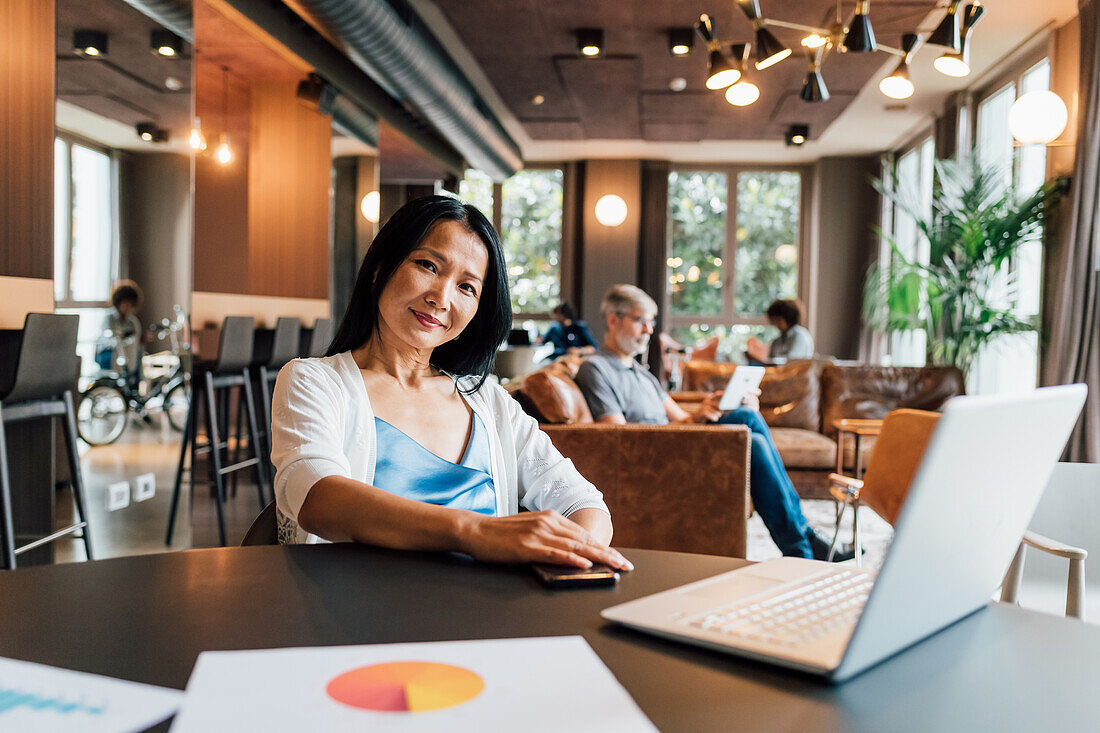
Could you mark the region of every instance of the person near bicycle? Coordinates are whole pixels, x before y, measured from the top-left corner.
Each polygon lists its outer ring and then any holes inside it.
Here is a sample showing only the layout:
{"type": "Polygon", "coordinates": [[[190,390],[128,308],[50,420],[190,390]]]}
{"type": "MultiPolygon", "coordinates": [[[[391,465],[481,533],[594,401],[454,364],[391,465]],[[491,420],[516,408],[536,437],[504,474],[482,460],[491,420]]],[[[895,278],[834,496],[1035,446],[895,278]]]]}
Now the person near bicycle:
{"type": "Polygon", "coordinates": [[[141,378],[141,346],[149,337],[143,333],[141,321],[136,314],[143,301],[143,294],[139,286],[131,280],[120,280],[113,289],[111,295],[112,310],[108,317],[108,328],[116,342],[115,346],[114,363],[121,366],[120,370],[130,386],[135,389],[141,378]]]}

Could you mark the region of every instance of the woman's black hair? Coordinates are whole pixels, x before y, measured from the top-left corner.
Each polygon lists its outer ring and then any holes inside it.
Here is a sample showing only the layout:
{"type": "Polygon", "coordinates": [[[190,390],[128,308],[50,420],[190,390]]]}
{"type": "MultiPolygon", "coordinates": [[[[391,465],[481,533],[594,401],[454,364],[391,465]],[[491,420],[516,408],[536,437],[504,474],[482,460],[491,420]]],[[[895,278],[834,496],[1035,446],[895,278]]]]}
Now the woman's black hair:
{"type": "Polygon", "coordinates": [[[787,323],[788,327],[798,326],[801,320],[802,310],[801,305],[798,300],[790,299],[773,301],[766,310],[766,317],[778,319],[781,318],[787,323]]]}
{"type": "Polygon", "coordinates": [[[427,196],[410,201],[393,214],[377,234],[363,259],[348,306],[333,340],[325,354],[329,356],[362,347],[378,328],[379,297],[396,270],[427,236],[436,224],[446,221],[458,222],[483,242],[488,250],[488,267],[477,310],[473,318],[458,337],[436,348],[432,355],[432,365],[454,376],[473,376],[478,379],[471,392],[479,390],[492,368],[497,349],[511,330],[512,314],[502,244],[492,225],[476,207],[447,196],[427,196]]]}

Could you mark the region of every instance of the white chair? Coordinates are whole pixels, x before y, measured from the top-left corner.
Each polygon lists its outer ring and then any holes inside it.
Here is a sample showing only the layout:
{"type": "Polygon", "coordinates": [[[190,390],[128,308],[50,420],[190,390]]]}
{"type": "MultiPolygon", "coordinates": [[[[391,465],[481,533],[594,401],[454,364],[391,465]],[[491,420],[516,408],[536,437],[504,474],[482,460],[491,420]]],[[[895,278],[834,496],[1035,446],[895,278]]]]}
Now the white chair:
{"type": "MultiPolygon", "coordinates": [[[[1054,588],[1061,585],[1065,570],[1060,559],[1069,560],[1065,609],[1066,616],[1085,619],[1087,578],[1084,561],[1088,553],[1086,548],[1100,546],[1100,530],[1096,521],[1100,514],[1100,464],[1060,463],[1055,467],[1041,501],[1005,578],[1000,598],[1002,602],[1019,603],[1021,585],[1026,587],[1024,605],[1049,608],[1051,604],[1035,603],[1040,599],[1054,595],[1054,588]],[[1024,567],[1027,546],[1042,550],[1045,555],[1036,556],[1024,567]],[[1058,540],[1048,539],[1046,535],[1056,536],[1058,540]]],[[[1089,566],[1091,580],[1100,585],[1100,569],[1094,563],[1089,566]]]]}

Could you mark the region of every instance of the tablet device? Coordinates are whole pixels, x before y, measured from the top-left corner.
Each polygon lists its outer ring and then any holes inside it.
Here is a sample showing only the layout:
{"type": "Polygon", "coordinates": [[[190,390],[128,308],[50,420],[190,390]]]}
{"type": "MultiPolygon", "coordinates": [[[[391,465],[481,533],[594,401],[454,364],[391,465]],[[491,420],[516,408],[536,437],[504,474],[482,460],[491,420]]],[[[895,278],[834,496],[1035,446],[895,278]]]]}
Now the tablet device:
{"type": "Polygon", "coordinates": [[[738,366],[730,378],[725,388],[724,393],[717,408],[722,411],[730,411],[740,407],[743,399],[748,393],[758,387],[765,373],[765,368],[760,366],[738,366]]]}

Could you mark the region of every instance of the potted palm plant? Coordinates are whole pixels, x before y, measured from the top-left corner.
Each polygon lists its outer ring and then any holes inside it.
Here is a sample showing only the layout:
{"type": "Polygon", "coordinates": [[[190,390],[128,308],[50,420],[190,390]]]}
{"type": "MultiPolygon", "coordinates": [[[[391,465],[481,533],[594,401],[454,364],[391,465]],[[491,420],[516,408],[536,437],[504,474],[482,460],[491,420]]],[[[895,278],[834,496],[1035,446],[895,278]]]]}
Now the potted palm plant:
{"type": "Polygon", "coordinates": [[[974,154],[955,159],[936,161],[931,212],[922,209],[907,192],[894,190],[881,179],[873,179],[872,185],[914,221],[920,235],[927,243],[927,263],[921,257],[904,253],[888,233],[879,232],[890,248],[890,258],[875,264],[868,273],[864,289],[863,315],[871,327],[890,332],[920,330],[926,334],[928,364],[956,366],[967,376],[981,348],[1002,335],[1038,330],[1037,318],[1020,318],[1013,310],[1015,277],[1010,264],[1022,245],[1040,236],[1044,213],[1059,198],[1059,182],[1051,180],[1029,194],[1015,190],[1000,167],[981,165],[974,154]]]}

